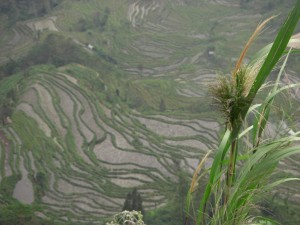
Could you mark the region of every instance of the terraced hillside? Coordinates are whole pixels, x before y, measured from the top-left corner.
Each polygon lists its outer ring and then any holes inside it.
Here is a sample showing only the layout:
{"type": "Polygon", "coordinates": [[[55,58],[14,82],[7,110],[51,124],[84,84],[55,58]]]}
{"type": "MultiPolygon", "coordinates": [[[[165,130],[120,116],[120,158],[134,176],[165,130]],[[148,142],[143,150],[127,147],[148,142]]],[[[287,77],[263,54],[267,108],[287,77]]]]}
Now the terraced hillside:
{"type": "Polygon", "coordinates": [[[146,209],[154,208],[166,203],[170,197],[170,191],[176,187],[178,173],[181,169],[192,171],[205,151],[214,147],[219,128],[219,124],[210,119],[176,119],[165,116],[146,116],[134,111],[125,111],[119,106],[109,109],[91,92],[84,90],[79,84],[81,80],[69,73],[74,71],[92,76],[97,76],[97,72],[86,69],[78,64],[51,72],[40,70],[27,81],[22,82],[20,89],[21,96],[12,118],[12,124],[1,129],[1,142],[4,150],[2,176],[10,176],[14,174],[21,174],[22,178],[16,185],[13,194],[15,198],[24,203],[29,204],[36,200],[43,206],[43,213],[46,217],[52,215],[63,221],[68,214],[69,220],[86,222],[97,221],[106,216],[121,210],[127,192],[134,187],[138,187],[143,197],[144,205],[146,209]],[[44,176],[43,194],[38,191],[41,184],[37,182],[38,176],[44,176]]]}
{"type": "MultiPolygon", "coordinates": [[[[239,0],[211,0],[207,1],[179,0],[65,0],[44,17],[19,22],[3,32],[0,42],[0,66],[9,61],[9,57],[16,61],[28,52],[32,46],[40,46],[50,35],[58,34],[75,43],[89,56],[100,62],[90,67],[77,62],[58,67],[47,65],[33,66],[0,81],[0,102],[6,98],[6,104],[12,108],[11,114],[0,128],[0,184],[6,183],[8,178],[13,188],[12,197],[25,204],[39,207],[34,211],[38,217],[69,224],[103,224],[107,217],[121,210],[127,193],[136,187],[142,196],[144,208],[148,211],[167,205],[177,193],[181,174],[190,176],[204,154],[210,149],[215,149],[223,121],[210,109],[207,88],[222,72],[227,74],[247,39],[259,21],[271,14],[275,14],[279,9],[264,12],[242,8],[239,0]],[[108,65],[101,69],[99,65],[108,65]]],[[[250,54],[270,42],[276,31],[275,21],[257,41],[250,54]]],[[[282,166],[289,166],[289,173],[299,174],[296,159],[289,159],[282,166]]],[[[287,75],[283,82],[299,82],[298,71],[287,75]]],[[[295,102],[299,102],[299,90],[292,90],[289,94],[294,97],[295,102]]],[[[274,135],[277,125],[270,124],[270,135],[274,135]]],[[[299,115],[299,107],[292,116],[299,115]]],[[[291,123],[284,123],[287,131],[291,123]]],[[[291,188],[291,192],[298,192],[298,188],[291,188]]],[[[292,128],[297,129],[298,123],[292,128]]]]}
{"type": "Polygon", "coordinates": [[[32,31],[26,24],[20,23],[19,23],[10,31],[3,34],[0,44],[1,49],[0,58],[0,64],[6,63],[10,56],[11,57],[18,58],[25,51],[32,46],[32,31]]]}

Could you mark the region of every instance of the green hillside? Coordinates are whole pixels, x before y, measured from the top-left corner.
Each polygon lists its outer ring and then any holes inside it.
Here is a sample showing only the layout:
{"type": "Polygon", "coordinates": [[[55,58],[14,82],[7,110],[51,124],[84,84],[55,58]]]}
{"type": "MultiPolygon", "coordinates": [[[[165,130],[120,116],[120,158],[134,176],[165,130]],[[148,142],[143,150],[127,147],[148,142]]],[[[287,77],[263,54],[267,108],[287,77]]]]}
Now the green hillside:
{"type": "MultiPolygon", "coordinates": [[[[282,21],[295,1],[193,0],[55,0],[33,1],[16,0],[0,3],[0,151],[0,224],[105,224],[114,213],[121,211],[127,194],[136,188],[141,195],[147,224],[183,224],[183,201],[192,173],[207,151],[216,147],[224,123],[213,106],[207,89],[220,74],[229,74],[243,46],[259,22],[270,16],[280,14],[269,25],[250,50],[249,57],[272,41],[282,21]]],[[[295,203],[299,202],[299,190],[296,185],[283,186],[261,204],[274,211],[274,216],[286,224],[293,224],[300,219],[299,208],[295,203]],[[287,197],[291,200],[290,204],[282,200],[287,197]]],[[[287,96],[282,95],[277,108],[283,107],[281,101],[286,103],[285,109],[293,114],[280,124],[275,122],[279,113],[275,113],[267,135],[276,135],[281,130],[299,129],[299,125],[291,119],[298,116],[300,107],[286,108],[299,103],[299,91],[291,90],[287,95],[293,96],[292,102],[286,102],[287,96]]],[[[297,57],[292,56],[283,83],[295,83],[300,81],[297,57]]],[[[291,174],[299,175],[298,155],[281,163],[284,170],[291,174]]],[[[207,161],[207,168],[212,158],[207,161]]]]}

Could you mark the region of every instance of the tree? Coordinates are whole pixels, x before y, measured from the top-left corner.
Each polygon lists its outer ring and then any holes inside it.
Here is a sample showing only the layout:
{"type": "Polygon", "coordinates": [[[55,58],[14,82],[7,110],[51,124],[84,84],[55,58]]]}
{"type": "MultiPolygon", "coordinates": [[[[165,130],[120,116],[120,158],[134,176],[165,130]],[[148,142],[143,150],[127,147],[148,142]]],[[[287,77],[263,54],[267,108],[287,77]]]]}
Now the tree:
{"type": "Polygon", "coordinates": [[[164,112],[166,110],[166,106],[164,100],[161,98],[160,102],[159,107],[160,112],[164,112]]]}
{"type": "Polygon", "coordinates": [[[135,210],[136,211],[140,211],[144,216],[144,210],[142,204],[142,198],[140,194],[138,192],[136,188],[134,188],[133,191],[127,194],[126,199],[124,203],[123,209],[121,210],[125,211],[123,210],[131,211],[135,210]]]}
{"type": "Polygon", "coordinates": [[[93,16],[93,20],[94,26],[98,27],[99,25],[100,27],[101,19],[101,15],[99,11],[98,11],[94,13],[93,16]]]}
{"type": "Polygon", "coordinates": [[[84,32],[88,29],[88,25],[87,21],[83,18],[80,18],[77,23],[76,26],[77,30],[80,32],[84,32]]]}

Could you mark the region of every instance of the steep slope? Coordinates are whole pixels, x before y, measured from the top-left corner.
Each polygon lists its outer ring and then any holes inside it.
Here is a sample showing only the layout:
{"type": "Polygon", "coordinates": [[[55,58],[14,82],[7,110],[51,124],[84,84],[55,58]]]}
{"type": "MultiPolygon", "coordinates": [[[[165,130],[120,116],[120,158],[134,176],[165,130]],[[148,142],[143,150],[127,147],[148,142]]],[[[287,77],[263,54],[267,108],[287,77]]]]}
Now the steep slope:
{"type": "MultiPolygon", "coordinates": [[[[13,110],[0,128],[1,171],[0,181],[12,177],[13,197],[23,203],[30,205],[37,204],[40,208],[35,210],[39,217],[72,224],[103,224],[107,217],[121,210],[127,193],[137,187],[142,196],[146,211],[166,205],[176,194],[180,185],[180,173],[188,178],[204,154],[210,149],[215,149],[222,121],[210,107],[207,91],[208,87],[220,73],[227,73],[250,34],[259,21],[276,12],[262,11],[241,8],[240,1],[212,0],[208,1],[178,0],[110,0],[64,0],[45,16],[19,22],[9,29],[3,31],[4,35],[0,42],[0,65],[9,62],[26,62],[19,73],[0,81],[0,101],[8,100],[1,106],[8,106],[13,110]],[[42,58],[37,48],[33,55],[37,60],[25,61],[32,46],[39,47],[55,43],[46,41],[51,38],[56,41],[62,40],[76,45],[81,51],[69,51],[64,49],[65,44],[55,45],[52,55],[61,53],[60,57],[55,55],[40,62],[42,58]],[[56,68],[50,65],[33,66],[37,63],[54,64],[56,57],[60,60],[56,68]],[[72,57],[64,62],[67,54],[80,53],[81,58],[72,57]],[[57,34],[64,38],[59,39],[57,34]]],[[[251,53],[268,43],[276,30],[276,24],[265,31],[265,37],[259,38],[251,53]]],[[[298,174],[296,159],[290,159],[281,166],[290,166],[288,172],[298,174]]],[[[286,83],[298,81],[298,74],[284,78],[286,83]]],[[[289,92],[296,97],[300,94],[298,90],[289,92]]],[[[290,193],[298,191],[295,184],[290,193]]],[[[299,114],[299,108],[293,113],[299,114]]]]}
{"type": "Polygon", "coordinates": [[[219,124],[209,119],[173,119],[166,116],[146,116],[130,110],[126,111],[122,110],[122,104],[112,108],[107,107],[91,92],[83,89],[80,78],[71,74],[89,74],[90,78],[97,76],[96,72],[78,65],[73,65],[50,72],[46,69],[40,69],[21,84],[20,99],[13,114],[11,126],[1,129],[2,143],[5,149],[5,163],[4,175],[21,174],[22,178],[17,184],[14,191],[14,197],[24,203],[30,203],[34,200],[39,201],[43,209],[44,216],[55,215],[56,219],[63,221],[67,214],[70,221],[91,223],[116,212],[121,210],[127,191],[137,186],[142,195],[145,209],[150,209],[165,204],[178,180],[177,176],[181,169],[192,171],[206,150],[215,146],[219,124]],[[38,182],[39,176],[43,176],[43,183],[38,182]]]}

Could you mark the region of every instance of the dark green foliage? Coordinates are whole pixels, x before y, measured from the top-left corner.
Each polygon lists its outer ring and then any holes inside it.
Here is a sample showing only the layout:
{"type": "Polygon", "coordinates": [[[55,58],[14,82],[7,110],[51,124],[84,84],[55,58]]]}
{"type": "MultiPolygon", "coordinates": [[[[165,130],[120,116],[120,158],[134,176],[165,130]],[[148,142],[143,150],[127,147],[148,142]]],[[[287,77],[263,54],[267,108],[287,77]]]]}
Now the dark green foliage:
{"type": "Polygon", "coordinates": [[[101,14],[98,10],[97,12],[94,12],[93,15],[93,23],[95,26],[99,26],[101,22],[101,14]]]}
{"type": "Polygon", "coordinates": [[[157,225],[161,224],[166,225],[183,225],[183,221],[180,219],[178,219],[178,215],[177,206],[176,208],[177,203],[175,202],[173,202],[165,206],[151,211],[146,214],[145,220],[144,220],[147,225],[157,225]]]}
{"type": "Polygon", "coordinates": [[[13,59],[9,57],[9,61],[5,64],[1,66],[0,67],[0,79],[13,74],[19,71],[19,67],[20,69],[18,62],[13,59]]]}
{"type": "Polygon", "coordinates": [[[22,67],[27,67],[32,65],[41,64],[52,64],[56,66],[61,66],[73,62],[77,63],[85,61],[86,54],[84,54],[83,50],[70,39],[56,34],[49,34],[43,42],[43,43],[39,44],[33,48],[25,59],[22,60],[22,67]]]}
{"type": "Polygon", "coordinates": [[[174,216],[178,222],[179,220],[181,224],[183,224],[185,219],[185,211],[186,193],[187,193],[189,189],[188,185],[189,181],[189,174],[188,174],[182,170],[181,169],[179,165],[180,165],[180,162],[176,163],[176,159],[175,161],[175,165],[178,166],[177,169],[179,171],[178,174],[178,183],[176,192],[174,193],[178,194],[174,196],[174,201],[176,201],[178,203],[174,205],[174,208],[176,213],[174,216]]]}
{"type": "Polygon", "coordinates": [[[76,24],[75,27],[76,25],[75,29],[80,32],[85,32],[89,27],[87,26],[89,26],[87,21],[83,18],[80,18],[76,24]]]}
{"type": "Polygon", "coordinates": [[[35,179],[36,183],[40,185],[42,188],[45,184],[46,178],[44,173],[42,172],[37,172],[36,176],[35,174],[35,179]]]}
{"type": "Polygon", "coordinates": [[[119,98],[120,95],[120,93],[119,89],[116,89],[116,94],[119,98]]]}
{"type": "Polygon", "coordinates": [[[37,172],[35,176],[34,177],[34,183],[36,186],[36,194],[38,199],[40,199],[44,194],[46,190],[47,186],[47,178],[45,174],[46,173],[41,172],[37,172]]]}
{"type": "Polygon", "coordinates": [[[16,76],[4,78],[3,80],[0,80],[0,125],[4,123],[7,117],[10,117],[12,113],[16,103],[18,99],[18,84],[22,77],[19,75],[14,75],[16,76]]]}
{"type": "Polygon", "coordinates": [[[100,49],[95,48],[95,51],[99,57],[108,62],[112,64],[118,64],[117,60],[112,57],[109,55],[105,53],[100,49]]]}
{"type": "Polygon", "coordinates": [[[56,66],[61,66],[72,62],[85,64],[93,63],[95,59],[93,60],[91,56],[80,46],[74,43],[72,39],[63,37],[63,36],[55,34],[49,34],[42,43],[39,43],[31,49],[27,55],[18,61],[11,59],[4,65],[0,67],[0,77],[8,76],[13,74],[19,71],[26,71],[29,67],[40,64],[52,64],[56,66]]]}
{"type": "Polygon", "coordinates": [[[4,177],[1,182],[0,185],[0,191],[1,195],[5,196],[5,198],[9,198],[12,197],[13,193],[13,191],[17,182],[21,179],[21,175],[17,174],[19,175],[12,175],[8,177],[4,177]]]}
{"type": "MultiPolygon", "coordinates": [[[[180,166],[179,160],[174,160],[174,165],[175,163],[177,172],[178,179],[178,183],[172,186],[173,190],[170,202],[166,205],[150,211],[147,211],[145,218],[145,223],[148,225],[156,225],[160,224],[167,225],[183,225],[185,220],[185,206],[186,194],[188,190],[189,176],[180,166]]],[[[191,220],[187,224],[192,225],[196,224],[191,220]]]]}
{"type": "Polygon", "coordinates": [[[11,21],[11,23],[14,23],[15,21],[24,20],[35,17],[43,16],[63,1],[61,0],[2,0],[4,1],[0,1],[0,13],[3,14],[7,15],[11,21]]]}
{"type": "Polygon", "coordinates": [[[139,149],[144,146],[143,145],[142,143],[136,135],[133,140],[132,139],[131,143],[135,148],[139,149]]]}
{"type": "Polygon", "coordinates": [[[13,104],[7,97],[0,105],[0,117],[1,121],[4,121],[6,118],[11,116],[13,109],[12,111],[13,104]]]}
{"type": "Polygon", "coordinates": [[[164,112],[166,109],[165,101],[161,98],[159,106],[159,110],[162,112],[164,112]]]}
{"type": "MultiPolygon", "coordinates": [[[[35,65],[44,64],[51,64],[57,67],[72,63],[79,63],[87,66],[94,67],[100,67],[103,69],[107,67],[102,64],[101,59],[103,59],[113,64],[117,63],[114,59],[108,56],[103,53],[99,54],[100,58],[87,52],[82,46],[75,43],[71,38],[67,38],[61,35],[55,34],[49,34],[42,43],[39,43],[30,50],[28,54],[17,62],[12,60],[5,65],[0,68],[0,75],[10,75],[15,72],[20,70],[25,71],[29,68],[35,65]]],[[[23,73],[26,74],[26,72],[23,73]]]]}
{"type": "Polygon", "coordinates": [[[33,206],[30,206],[24,205],[16,201],[15,200],[12,204],[6,205],[7,204],[0,205],[0,225],[53,225],[57,224],[52,221],[44,220],[43,220],[39,218],[35,215],[35,210],[33,206]]]}
{"type": "Polygon", "coordinates": [[[144,100],[142,96],[137,96],[139,95],[133,96],[135,95],[130,95],[129,98],[130,102],[129,100],[129,107],[136,109],[139,108],[148,108],[147,105],[146,101],[144,100]]]}
{"type": "Polygon", "coordinates": [[[35,206],[22,204],[13,198],[13,191],[17,182],[21,179],[21,175],[18,174],[3,178],[0,184],[0,225],[52,225],[59,224],[52,222],[54,221],[43,220],[35,215],[35,212],[40,210],[35,206]]]}
{"type": "Polygon", "coordinates": [[[4,123],[7,117],[11,117],[16,100],[17,102],[17,97],[16,90],[14,89],[10,89],[6,94],[4,97],[4,98],[0,104],[0,120],[4,123]]]}
{"type": "Polygon", "coordinates": [[[99,16],[97,21],[98,22],[94,24],[99,28],[99,29],[101,32],[104,31],[108,20],[108,18],[110,14],[110,10],[107,6],[105,9],[102,17],[99,16]]]}
{"type": "Polygon", "coordinates": [[[123,209],[121,210],[133,211],[131,210],[140,211],[143,216],[145,212],[144,211],[142,204],[142,199],[141,195],[138,192],[136,188],[134,188],[133,191],[127,194],[126,199],[124,203],[123,209]]]}
{"type": "Polygon", "coordinates": [[[80,32],[84,32],[88,30],[93,29],[95,28],[101,32],[105,31],[107,23],[110,13],[110,9],[107,7],[106,7],[103,12],[97,11],[92,14],[91,19],[89,18],[80,18],[74,26],[75,26],[75,30],[80,32]]]}

